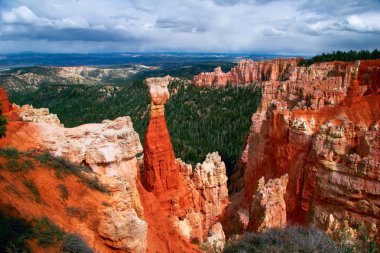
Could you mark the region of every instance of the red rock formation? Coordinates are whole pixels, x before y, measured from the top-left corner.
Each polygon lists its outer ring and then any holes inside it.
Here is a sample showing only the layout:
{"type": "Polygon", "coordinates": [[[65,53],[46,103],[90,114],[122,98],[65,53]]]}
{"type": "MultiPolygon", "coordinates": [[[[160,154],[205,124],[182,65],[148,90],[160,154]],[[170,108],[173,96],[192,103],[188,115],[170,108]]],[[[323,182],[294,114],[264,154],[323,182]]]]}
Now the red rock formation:
{"type": "Polygon", "coordinates": [[[371,230],[374,237],[379,241],[379,232],[373,233],[380,224],[379,212],[380,184],[379,172],[380,156],[379,146],[380,94],[377,90],[379,77],[378,61],[361,61],[357,70],[358,78],[347,83],[354,71],[354,63],[323,63],[309,67],[309,77],[293,86],[292,81],[282,82],[269,82],[262,85],[263,97],[258,112],[252,116],[252,123],[248,138],[247,153],[247,163],[244,177],[245,181],[243,190],[239,194],[241,198],[241,209],[249,210],[257,183],[261,177],[272,179],[287,173],[289,177],[285,198],[288,220],[305,223],[307,217],[322,228],[335,227],[348,230],[358,224],[371,230]],[[310,94],[312,99],[307,99],[303,94],[310,94]],[[364,83],[364,76],[368,77],[364,83]]]}
{"type": "Polygon", "coordinates": [[[157,194],[159,194],[166,190],[178,188],[179,180],[179,167],[176,162],[175,157],[166,123],[164,112],[164,106],[169,97],[169,93],[167,87],[171,79],[168,75],[166,78],[150,78],[146,79],[146,84],[149,89],[149,94],[151,99],[150,112],[150,119],[145,137],[144,150],[144,182],[146,187],[149,191],[153,191],[157,194]]]}
{"type": "Polygon", "coordinates": [[[10,111],[11,109],[11,104],[10,104],[7,92],[0,86],[0,95],[1,109],[2,113],[6,113],[10,111]]]}
{"type": "Polygon", "coordinates": [[[296,69],[297,65],[301,59],[299,58],[292,58],[290,59],[277,59],[257,62],[250,60],[241,60],[236,67],[235,67],[229,72],[223,73],[220,67],[215,68],[214,72],[202,73],[193,77],[193,83],[197,86],[212,86],[221,87],[225,86],[229,83],[234,84],[251,84],[257,82],[266,81],[287,80],[296,69]]]}
{"type": "Polygon", "coordinates": [[[280,178],[271,179],[266,183],[263,177],[258,181],[258,185],[256,190],[256,194],[253,196],[253,200],[252,204],[250,208],[250,215],[251,219],[249,223],[249,229],[257,232],[261,232],[267,229],[274,228],[284,228],[286,225],[286,206],[284,196],[286,192],[286,188],[288,181],[288,175],[286,174],[280,178]]]}

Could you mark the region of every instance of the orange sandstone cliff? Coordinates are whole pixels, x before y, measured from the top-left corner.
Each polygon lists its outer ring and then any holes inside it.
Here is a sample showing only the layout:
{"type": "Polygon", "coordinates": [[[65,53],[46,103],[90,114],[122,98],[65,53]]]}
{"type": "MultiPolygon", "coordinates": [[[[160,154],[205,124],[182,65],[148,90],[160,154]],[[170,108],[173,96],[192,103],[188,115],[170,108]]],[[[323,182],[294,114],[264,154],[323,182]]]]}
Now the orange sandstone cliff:
{"type": "MultiPolygon", "coordinates": [[[[245,227],[249,224],[257,224],[266,211],[269,221],[271,212],[261,208],[255,196],[262,183],[259,178],[272,179],[278,178],[287,173],[289,179],[284,196],[286,207],[287,220],[303,224],[312,222],[337,238],[347,238],[345,231],[351,231],[349,239],[356,240],[362,232],[379,242],[380,208],[378,200],[380,196],[380,154],[379,150],[380,140],[380,103],[379,80],[380,61],[372,60],[353,63],[335,62],[313,64],[305,70],[301,67],[297,68],[298,77],[294,80],[278,81],[264,81],[257,83],[262,91],[262,100],[257,113],[252,116],[252,123],[241,163],[244,167],[236,174],[244,176],[244,183],[235,176],[231,187],[238,192],[231,197],[232,204],[229,208],[229,214],[234,213],[245,227]],[[261,214],[252,211],[262,209],[261,214]]],[[[257,226],[249,225],[249,229],[258,230],[257,226]]]]}

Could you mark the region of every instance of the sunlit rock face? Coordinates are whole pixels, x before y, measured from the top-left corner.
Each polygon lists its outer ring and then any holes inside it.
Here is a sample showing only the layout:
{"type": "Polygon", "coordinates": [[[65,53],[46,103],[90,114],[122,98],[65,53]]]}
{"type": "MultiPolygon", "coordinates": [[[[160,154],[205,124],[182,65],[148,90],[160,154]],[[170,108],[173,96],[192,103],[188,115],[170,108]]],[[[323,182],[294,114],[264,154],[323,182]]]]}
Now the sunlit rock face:
{"type": "MultiPolygon", "coordinates": [[[[90,227],[85,219],[80,225],[82,229],[74,232],[84,238],[90,247],[99,252],[110,252],[117,250],[124,252],[145,252],[147,248],[147,238],[148,226],[144,219],[144,211],[137,188],[139,171],[136,156],[142,152],[139,136],[134,130],[130,117],[121,117],[114,120],[105,120],[101,123],[83,125],[73,128],[64,128],[49,116],[48,111],[23,106],[14,112],[20,115],[19,121],[10,121],[7,138],[1,140],[1,145],[14,146],[21,150],[34,150],[48,151],[54,155],[63,157],[74,163],[87,165],[110,192],[103,200],[99,199],[100,203],[96,203],[101,207],[93,211],[93,215],[98,222],[90,227]],[[102,205],[102,201],[106,201],[107,205],[102,205]],[[31,118],[38,118],[38,120],[31,120],[31,118]]],[[[92,196],[83,196],[89,198],[92,196]]]]}
{"type": "Polygon", "coordinates": [[[238,65],[226,73],[223,73],[220,67],[215,68],[213,72],[204,72],[194,76],[193,81],[194,85],[199,86],[208,86],[223,87],[230,83],[231,84],[237,84],[241,85],[250,84],[263,81],[276,81],[287,80],[297,70],[297,65],[301,59],[299,58],[291,58],[287,59],[278,59],[262,61],[244,60],[239,61],[238,65]]]}
{"type": "Polygon", "coordinates": [[[253,200],[252,204],[250,208],[250,213],[251,221],[250,219],[249,229],[258,232],[262,232],[267,229],[274,228],[285,228],[286,224],[286,204],[284,198],[286,191],[286,187],[288,183],[288,175],[286,174],[281,177],[282,178],[271,179],[266,183],[263,177],[259,180],[255,195],[253,196],[253,200]]]}
{"type": "MultiPolygon", "coordinates": [[[[237,173],[244,174],[244,184],[238,181],[235,188],[241,198],[232,197],[241,200],[240,210],[249,210],[253,202],[252,196],[256,194],[258,182],[263,176],[266,180],[279,178],[286,173],[289,177],[285,196],[287,221],[306,223],[310,221],[327,230],[333,227],[349,230],[358,224],[379,240],[379,234],[375,228],[379,227],[379,204],[376,200],[379,196],[379,145],[380,95],[378,91],[379,74],[380,61],[362,61],[345,63],[336,62],[315,64],[309,67],[307,72],[300,69],[298,78],[304,79],[294,83],[290,80],[282,82],[261,82],[262,100],[257,112],[252,117],[252,122],[242,159],[243,169],[237,173]]],[[[249,217],[250,223],[255,217],[249,217]]]]}
{"type": "Polygon", "coordinates": [[[178,188],[179,180],[179,167],[175,160],[175,157],[166,123],[164,112],[164,106],[169,98],[169,93],[167,87],[172,79],[169,75],[163,78],[149,78],[145,81],[149,91],[149,95],[151,99],[150,118],[145,138],[144,147],[144,184],[149,191],[153,191],[157,194],[159,194],[166,190],[171,189],[178,188]]]}

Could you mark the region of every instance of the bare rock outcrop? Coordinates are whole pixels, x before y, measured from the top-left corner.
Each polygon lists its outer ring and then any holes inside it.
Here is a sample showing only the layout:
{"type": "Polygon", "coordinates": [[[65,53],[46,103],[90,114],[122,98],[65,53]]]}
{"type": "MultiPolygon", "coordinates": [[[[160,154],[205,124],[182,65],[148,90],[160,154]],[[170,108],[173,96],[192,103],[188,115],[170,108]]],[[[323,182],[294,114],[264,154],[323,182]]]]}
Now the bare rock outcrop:
{"type": "Polygon", "coordinates": [[[60,121],[56,114],[53,114],[49,113],[49,109],[47,108],[35,108],[34,109],[32,105],[22,105],[21,110],[18,114],[22,121],[38,123],[44,123],[53,124],[57,126],[63,126],[60,122],[60,121]]]}
{"type": "Polygon", "coordinates": [[[257,232],[261,232],[267,229],[274,228],[284,228],[286,225],[286,204],[284,198],[286,191],[286,187],[289,179],[287,173],[280,178],[270,179],[266,184],[264,177],[259,180],[255,195],[253,196],[253,200],[252,204],[250,208],[250,213],[251,221],[250,219],[249,229],[257,232]]]}
{"type": "Polygon", "coordinates": [[[138,153],[142,153],[142,148],[138,134],[134,131],[132,123],[129,117],[120,117],[113,121],[106,120],[99,124],[88,124],[73,128],[65,128],[49,121],[38,122],[26,121],[12,121],[9,125],[7,138],[3,139],[1,145],[13,146],[23,150],[35,149],[48,151],[54,155],[63,157],[76,164],[83,164],[91,168],[102,184],[106,186],[110,193],[106,200],[106,205],[99,204],[100,208],[93,214],[98,221],[89,227],[83,228],[78,232],[95,251],[108,252],[117,250],[123,252],[145,252],[147,248],[147,238],[148,226],[144,219],[144,209],[137,189],[139,170],[136,157],[138,153]],[[108,249],[103,247],[109,245],[108,249]]]}
{"type": "Polygon", "coordinates": [[[226,186],[227,184],[226,168],[224,163],[218,153],[216,152],[207,155],[205,160],[202,164],[198,163],[191,177],[191,178],[194,183],[197,190],[202,197],[201,209],[204,214],[204,220],[203,220],[206,231],[215,223],[218,218],[220,218],[228,204],[228,191],[226,186]]]}

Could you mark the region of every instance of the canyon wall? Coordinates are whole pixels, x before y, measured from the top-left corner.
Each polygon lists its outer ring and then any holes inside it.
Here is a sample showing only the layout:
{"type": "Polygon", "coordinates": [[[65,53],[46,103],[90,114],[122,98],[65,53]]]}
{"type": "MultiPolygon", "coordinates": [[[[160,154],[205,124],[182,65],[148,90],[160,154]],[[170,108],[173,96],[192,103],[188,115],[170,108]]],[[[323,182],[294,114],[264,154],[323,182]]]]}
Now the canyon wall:
{"type": "Polygon", "coordinates": [[[291,58],[287,59],[277,59],[257,62],[252,60],[243,60],[239,61],[237,66],[233,68],[228,73],[223,73],[220,67],[215,68],[213,72],[207,72],[194,76],[193,81],[194,85],[199,86],[213,86],[222,87],[228,84],[250,84],[262,81],[279,81],[286,80],[290,78],[294,79],[294,74],[297,69],[297,65],[301,60],[301,58],[291,58]]]}
{"type": "MultiPolygon", "coordinates": [[[[331,233],[335,229],[351,231],[359,237],[360,232],[370,235],[379,242],[378,228],[380,224],[379,214],[380,180],[379,126],[380,114],[380,94],[378,88],[380,61],[374,60],[351,63],[336,62],[315,64],[306,69],[307,76],[300,74],[295,81],[264,81],[258,84],[262,90],[262,100],[257,112],[252,117],[252,122],[244,155],[241,162],[245,166],[237,173],[244,174],[244,186],[238,181],[234,188],[238,193],[231,197],[240,201],[240,213],[247,213],[252,207],[260,178],[270,179],[279,178],[285,173],[290,176],[285,196],[287,219],[293,222],[307,223],[312,222],[331,233]],[[355,231],[356,227],[361,227],[361,231],[355,231]]],[[[255,223],[257,218],[253,214],[249,218],[249,223],[255,223]]],[[[338,235],[342,238],[347,235],[342,232],[338,235]]],[[[302,73],[302,66],[297,73],[302,73]]]]}

